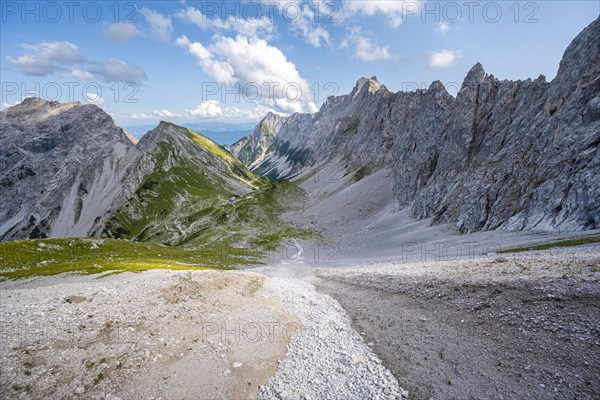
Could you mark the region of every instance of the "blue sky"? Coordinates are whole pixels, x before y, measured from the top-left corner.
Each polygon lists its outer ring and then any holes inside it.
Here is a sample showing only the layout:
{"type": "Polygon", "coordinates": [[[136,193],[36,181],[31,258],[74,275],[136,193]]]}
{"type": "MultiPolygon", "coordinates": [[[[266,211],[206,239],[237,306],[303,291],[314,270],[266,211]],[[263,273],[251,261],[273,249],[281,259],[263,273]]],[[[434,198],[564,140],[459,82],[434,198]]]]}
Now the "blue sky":
{"type": "Polygon", "coordinates": [[[192,1],[111,2],[1,2],[1,54],[2,108],[15,104],[24,96],[36,95],[58,101],[91,101],[102,107],[124,126],[151,124],[163,119],[179,122],[225,121],[230,122],[256,121],[270,110],[284,114],[315,111],[329,94],[348,93],[359,78],[375,76],[392,91],[427,88],[433,80],[441,80],[452,94],[456,92],[469,69],[480,61],[487,72],[501,79],[520,79],[535,78],[542,74],[549,80],[555,76],[562,53],[573,38],[600,14],[600,1],[485,2],[347,1],[297,1],[196,2],[192,1]]]}

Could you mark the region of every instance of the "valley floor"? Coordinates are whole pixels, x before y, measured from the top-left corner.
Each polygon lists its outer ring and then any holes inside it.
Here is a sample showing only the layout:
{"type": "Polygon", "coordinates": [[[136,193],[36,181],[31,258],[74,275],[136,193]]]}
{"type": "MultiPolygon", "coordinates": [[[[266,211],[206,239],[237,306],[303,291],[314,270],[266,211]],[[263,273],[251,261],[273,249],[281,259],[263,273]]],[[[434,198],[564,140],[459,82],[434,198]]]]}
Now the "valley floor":
{"type": "Polygon", "coordinates": [[[598,398],[600,388],[600,245],[501,255],[463,260],[403,263],[381,262],[326,269],[301,260],[242,271],[174,271],[154,270],[136,274],[128,273],[98,279],[94,276],[53,276],[24,281],[7,281],[0,284],[0,396],[9,399],[65,398],[130,399],[274,399],[329,399],[402,398],[420,399],[477,398],[598,398]]]}

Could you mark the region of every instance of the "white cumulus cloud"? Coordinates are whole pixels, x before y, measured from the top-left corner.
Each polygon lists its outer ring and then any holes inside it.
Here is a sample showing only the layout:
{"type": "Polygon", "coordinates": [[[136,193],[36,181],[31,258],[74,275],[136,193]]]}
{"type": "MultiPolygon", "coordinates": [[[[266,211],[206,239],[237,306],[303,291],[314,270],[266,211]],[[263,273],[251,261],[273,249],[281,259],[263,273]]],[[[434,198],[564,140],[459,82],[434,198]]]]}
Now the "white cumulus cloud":
{"type": "Polygon", "coordinates": [[[346,14],[363,14],[368,16],[372,16],[378,14],[385,16],[391,26],[395,28],[399,27],[407,17],[418,14],[421,9],[423,1],[413,0],[344,0],[342,11],[346,14]]]}
{"type": "Polygon", "coordinates": [[[142,84],[147,78],[146,72],[140,67],[130,65],[123,61],[118,59],[112,59],[93,63],[91,70],[94,74],[102,78],[107,82],[132,82],[138,84],[142,84]]]}
{"type": "Polygon", "coordinates": [[[440,21],[436,26],[435,31],[443,35],[447,34],[450,30],[450,25],[449,23],[445,21],[440,21]]]}
{"type": "Polygon", "coordinates": [[[149,30],[151,35],[156,39],[160,41],[167,42],[170,40],[170,35],[173,31],[172,21],[170,17],[166,17],[159,13],[146,7],[142,7],[139,11],[144,17],[146,21],[149,25],[149,30]]]}
{"type": "Polygon", "coordinates": [[[368,34],[364,32],[359,28],[356,28],[351,30],[347,38],[342,41],[341,47],[344,48],[352,46],[354,47],[354,52],[352,57],[359,60],[371,62],[376,61],[386,61],[399,59],[398,57],[390,51],[389,46],[381,46],[375,42],[375,40],[368,34]]]}
{"type": "Polygon", "coordinates": [[[197,59],[198,63],[205,72],[214,79],[221,83],[229,84],[234,82],[234,72],[232,66],[225,61],[216,60],[211,51],[199,42],[192,42],[184,35],[177,39],[175,43],[179,46],[187,49],[187,51],[197,59]]]}
{"type": "Polygon", "coordinates": [[[91,104],[94,104],[98,106],[103,106],[101,105],[105,104],[105,100],[97,93],[89,92],[87,92],[84,97],[85,101],[91,104]]]}
{"type": "Polygon", "coordinates": [[[161,109],[159,110],[155,109],[154,111],[153,109],[153,114],[158,117],[165,118],[178,118],[182,116],[183,115],[166,109],[161,109]]]}
{"type": "Polygon", "coordinates": [[[15,58],[7,57],[8,61],[14,65],[18,71],[26,75],[43,76],[49,74],[66,65],[72,65],[77,64],[83,61],[83,57],[75,44],[67,41],[59,42],[43,42],[32,44],[22,44],[21,46],[30,52],[28,54],[24,54],[15,58]]]}
{"type": "Polygon", "coordinates": [[[193,24],[202,29],[210,29],[216,31],[225,32],[229,31],[250,37],[261,37],[267,39],[271,38],[276,29],[275,25],[268,17],[264,16],[257,18],[243,18],[243,16],[229,16],[224,20],[218,17],[214,18],[210,18],[194,7],[189,7],[178,12],[175,16],[185,22],[193,24]]]}
{"type": "Polygon", "coordinates": [[[78,68],[75,68],[67,72],[63,72],[62,75],[65,78],[72,78],[82,80],[91,80],[95,79],[95,75],[88,71],[83,70],[78,68]]]}
{"type": "Polygon", "coordinates": [[[432,68],[447,68],[452,67],[461,56],[461,52],[444,49],[440,51],[433,51],[428,54],[427,61],[428,65],[432,68]]]}
{"type": "Polygon", "coordinates": [[[234,38],[220,35],[214,35],[212,44],[205,46],[198,42],[192,42],[184,35],[175,41],[180,46],[186,48],[188,52],[197,58],[199,64],[205,72],[219,83],[228,84],[237,83],[239,87],[246,95],[249,88],[257,92],[261,101],[275,105],[287,112],[316,111],[316,106],[312,100],[308,83],[300,75],[294,63],[288,60],[281,50],[268,44],[266,40],[238,35],[234,38]]]}
{"type": "Polygon", "coordinates": [[[300,33],[306,42],[316,48],[318,48],[322,45],[330,45],[330,34],[326,29],[317,22],[319,19],[319,15],[315,15],[315,11],[308,5],[303,5],[301,18],[291,24],[291,30],[300,33]]]}
{"type": "Polygon", "coordinates": [[[207,100],[202,103],[194,109],[188,110],[185,112],[189,115],[195,117],[201,117],[212,118],[220,116],[223,112],[219,104],[216,100],[207,100]]]}

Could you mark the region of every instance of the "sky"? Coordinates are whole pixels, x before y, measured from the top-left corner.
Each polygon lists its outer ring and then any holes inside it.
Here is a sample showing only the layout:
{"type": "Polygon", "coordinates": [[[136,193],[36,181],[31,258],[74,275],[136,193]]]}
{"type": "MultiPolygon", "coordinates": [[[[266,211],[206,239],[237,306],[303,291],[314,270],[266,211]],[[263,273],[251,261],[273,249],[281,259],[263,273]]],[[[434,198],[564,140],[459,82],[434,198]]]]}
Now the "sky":
{"type": "Polygon", "coordinates": [[[600,1],[412,1],[389,0],[379,1],[319,0],[263,1],[240,1],[40,2],[4,1],[0,3],[0,60],[2,109],[16,104],[25,97],[36,96],[49,100],[90,102],[101,107],[123,126],[153,124],[165,119],[176,123],[212,121],[248,123],[257,121],[270,111],[285,115],[297,112],[315,112],[328,96],[349,93],[360,77],[375,77],[391,91],[426,89],[435,80],[440,80],[452,95],[456,93],[470,68],[480,61],[487,72],[500,79],[554,78],[563,52],[574,37],[600,14],[600,1]]]}

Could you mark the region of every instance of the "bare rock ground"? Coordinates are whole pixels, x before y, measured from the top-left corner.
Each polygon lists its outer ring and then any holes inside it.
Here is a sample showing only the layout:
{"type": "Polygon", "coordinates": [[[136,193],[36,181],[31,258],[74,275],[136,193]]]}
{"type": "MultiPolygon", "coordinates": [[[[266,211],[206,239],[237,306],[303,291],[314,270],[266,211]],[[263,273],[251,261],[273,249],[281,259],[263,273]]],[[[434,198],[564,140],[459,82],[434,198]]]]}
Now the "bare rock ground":
{"type": "Polygon", "coordinates": [[[586,248],[522,253],[461,261],[412,263],[403,265],[389,263],[366,268],[322,270],[314,281],[319,291],[335,297],[352,318],[354,326],[373,347],[376,352],[414,399],[561,398],[596,399],[600,394],[600,246],[586,248]]]}
{"type": "Polygon", "coordinates": [[[283,358],[290,335],[300,326],[264,288],[264,276],[247,272],[196,271],[192,272],[159,271],[155,270],[134,275],[126,274],[97,280],[93,277],[61,278],[45,278],[26,283],[4,285],[0,292],[0,397],[4,399],[68,399],[73,398],[104,399],[199,399],[255,398],[259,388],[275,371],[278,360],[283,358]]]}

